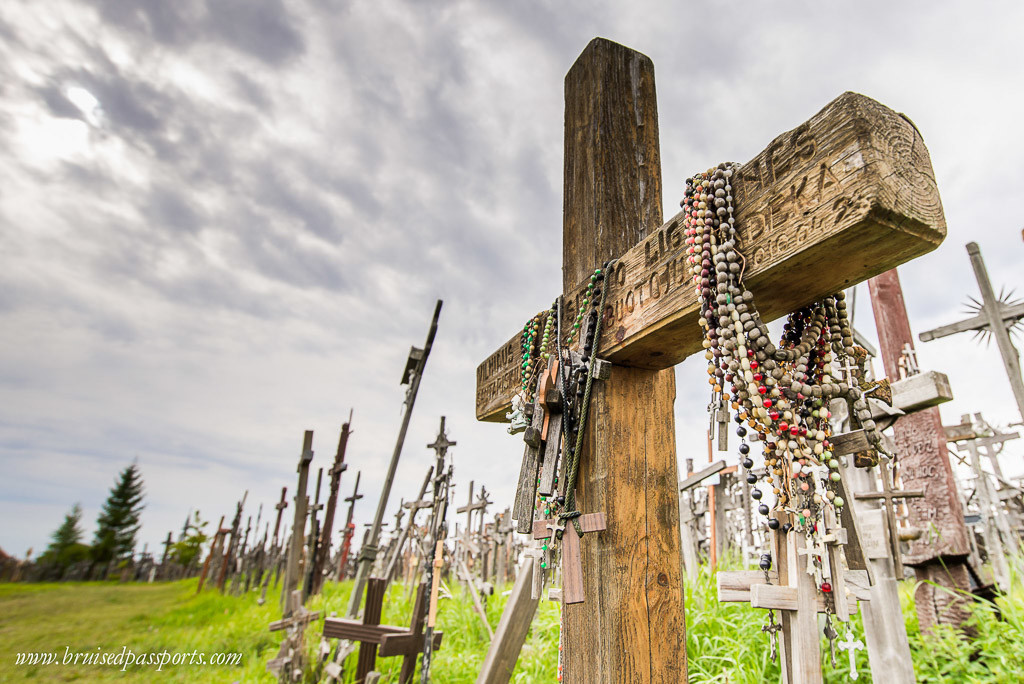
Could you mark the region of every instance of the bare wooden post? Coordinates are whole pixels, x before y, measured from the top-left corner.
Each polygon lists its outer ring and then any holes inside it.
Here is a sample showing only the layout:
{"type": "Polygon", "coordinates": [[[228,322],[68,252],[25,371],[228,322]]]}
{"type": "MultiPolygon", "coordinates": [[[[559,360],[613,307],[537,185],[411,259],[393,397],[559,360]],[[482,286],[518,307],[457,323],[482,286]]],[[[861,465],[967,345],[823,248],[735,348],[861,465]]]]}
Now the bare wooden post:
{"type": "Polygon", "coordinates": [[[197,588],[197,594],[201,592],[211,564],[212,559],[216,556],[219,551],[221,538],[221,531],[223,527],[224,517],[222,515],[217,529],[211,542],[210,550],[203,566],[197,588]]]}
{"type": "Polygon", "coordinates": [[[358,614],[364,587],[377,554],[382,524],[395,474],[423,373],[436,333],[442,302],[438,299],[424,349],[412,347],[403,376],[402,384],[408,384],[403,418],[378,505],[367,543],[363,545],[359,555],[355,583],[346,615],[351,618],[358,614]]]}
{"type": "Polygon", "coordinates": [[[291,542],[286,564],[285,576],[282,592],[282,603],[283,617],[289,617],[291,613],[291,603],[288,599],[297,584],[301,575],[300,564],[302,559],[304,546],[304,533],[308,500],[307,491],[309,467],[314,455],[312,449],[313,431],[309,430],[304,432],[303,446],[298,467],[298,485],[294,499],[295,506],[291,542]]]}
{"type": "Polygon", "coordinates": [[[532,598],[533,575],[535,559],[528,556],[524,560],[518,573],[510,596],[501,617],[485,658],[484,664],[476,680],[476,684],[508,684],[539,603],[539,598],[532,598]]]}
{"type": "Polygon", "coordinates": [[[329,494],[321,533],[316,555],[313,562],[311,594],[319,594],[324,580],[324,569],[330,556],[331,540],[340,484],[341,474],[349,467],[344,462],[347,443],[350,434],[351,412],[349,419],[342,426],[334,463],[330,472],[331,478],[329,486],[329,494]]]}
{"type": "MultiPolygon", "coordinates": [[[[613,366],[609,381],[595,384],[576,488],[581,511],[605,511],[608,529],[585,537],[581,546],[586,602],[563,606],[564,672],[567,682],[646,682],[686,680],[685,628],[678,518],[678,504],[673,405],[675,397],[674,372],[613,366]]],[[[648,57],[608,40],[594,39],[566,75],[563,240],[563,292],[570,292],[608,259],[617,258],[662,224],[662,185],[654,66],[648,57]]]]}
{"type": "MultiPolygon", "coordinates": [[[[938,407],[934,407],[897,419],[894,429],[904,488],[925,491],[925,496],[908,502],[910,523],[925,530],[921,538],[912,542],[904,563],[914,567],[919,583],[914,596],[921,628],[926,630],[938,623],[960,626],[968,617],[963,598],[970,590],[969,571],[963,559],[970,553],[969,537],[947,453],[946,439],[938,407]],[[952,587],[953,593],[937,587],[952,587]]],[[[869,280],[869,288],[885,371],[891,377],[899,377],[900,360],[908,344],[912,350],[913,341],[897,270],[893,269],[869,280]]]]}

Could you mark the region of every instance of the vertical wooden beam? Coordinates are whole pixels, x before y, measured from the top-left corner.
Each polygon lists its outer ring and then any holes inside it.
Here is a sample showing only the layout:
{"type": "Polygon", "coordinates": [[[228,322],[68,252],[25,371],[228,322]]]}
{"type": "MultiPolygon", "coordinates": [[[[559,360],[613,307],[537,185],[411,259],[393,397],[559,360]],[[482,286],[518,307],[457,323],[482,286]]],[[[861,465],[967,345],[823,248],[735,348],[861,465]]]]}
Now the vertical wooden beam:
{"type": "MultiPolygon", "coordinates": [[[[605,511],[608,529],[584,536],[582,548],[586,602],[563,607],[565,682],[679,682],[687,680],[673,406],[675,395],[674,372],[614,367],[608,380],[595,383],[577,485],[580,511],[605,511]]],[[[662,223],[662,192],[657,110],[653,65],[648,57],[602,38],[589,43],[565,78],[565,140],[563,255],[563,292],[569,292],[602,263],[625,252],[662,223]]]]}
{"type": "MultiPolygon", "coordinates": [[[[817,620],[817,590],[812,577],[804,570],[805,566],[797,553],[804,544],[795,531],[788,532],[775,531],[771,532],[773,555],[776,561],[780,582],[783,586],[797,587],[798,609],[779,611],[783,631],[780,645],[782,680],[785,684],[810,684],[822,681],[820,642],[817,620]]],[[[787,520],[780,516],[782,523],[787,520]]]]}
{"type": "Polygon", "coordinates": [[[518,573],[511,593],[503,611],[494,637],[491,641],[483,666],[476,680],[476,684],[508,684],[538,607],[539,599],[532,598],[532,588],[535,558],[527,557],[518,573]]]}
{"type": "MultiPolygon", "coordinates": [[[[904,556],[904,563],[913,567],[920,582],[915,597],[921,629],[929,629],[935,616],[944,624],[959,625],[967,618],[966,610],[938,610],[938,603],[947,604],[946,597],[940,596],[935,584],[927,581],[934,574],[927,566],[937,563],[950,571],[941,573],[944,580],[955,581],[963,579],[960,597],[970,591],[966,566],[962,570],[952,567],[965,564],[963,559],[970,551],[969,537],[948,456],[945,436],[938,407],[933,407],[896,420],[894,429],[903,485],[906,489],[925,491],[925,496],[907,501],[910,523],[927,531],[920,539],[911,542],[909,553],[904,556]]],[[[869,289],[884,367],[890,377],[899,377],[899,360],[905,345],[914,345],[897,269],[893,269],[869,280],[869,289]]]]}
{"type": "Polygon", "coordinates": [[[307,491],[309,467],[313,457],[312,445],[313,431],[308,429],[304,434],[303,448],[298,467],[299,480],[294,500],[294,515],[290,549],[287,556],[284,585],[282,589],[282,607],[283,617],[290,617],[292,609],[289,599],[292,590],[299,584],[304,545],[304,534],[308,501],[307,491]]]}
{"type": "Polygon", "coordinates": [[[982,313],[988,318],[988,326],[997,344],[1015,399],[1020,415],[1024,420],[1024,382],[1022,378],[1018,352],[1013,345],[1002,315],[1001,305],[993,289],[977,243],[971,241],[966,247],[982,297],[983,309],[982,313]]]}
{"type": "MultiPolygon", "coordinates": [[[[871,672],[874,680],[895,684],[912,684],[916,681],[908,638],[900,605],[898,586],[892,558],[887,554],[882,556],[865,550],[865,562],[871,565],[875,580],[870,589],[871,600],[860,603],[871,672]]],[[[849,491],[874,491],[874,478],[870,470],[850,467],[844,470],[843,474],[850,486],[849,491]]],[[[877,499],[854,499],[848,505],[858,517],[881,516],[880,505],[877,499]]]]}

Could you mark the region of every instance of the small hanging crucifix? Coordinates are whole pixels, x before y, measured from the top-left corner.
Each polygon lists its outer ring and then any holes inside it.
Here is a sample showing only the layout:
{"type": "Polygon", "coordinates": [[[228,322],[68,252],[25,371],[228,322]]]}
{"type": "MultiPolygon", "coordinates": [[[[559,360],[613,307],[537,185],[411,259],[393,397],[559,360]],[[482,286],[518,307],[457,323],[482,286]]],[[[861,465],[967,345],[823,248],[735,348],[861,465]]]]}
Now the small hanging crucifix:
{"type": "Polygon", "coordinates": [[[848,630],[844,641],[839,642],[840,649],[848,651],[849,656],[850,676],[851,680],[857,680],[859,676],[856,666],[856,651],[864,649],[864,644],[859,639],[854,641],[852,631],[848,630]]]}
{"type": "MultiPolygon", "coordinates": [[[[585,600],[583,582],[581,551],[581,538],[577,533],[574,525],[563,523],[556,519],[534,521],[533,527],[533,538],[537,540],[544,539],[557,539],[557,531],[562,531],[561,544],[561,552],[563,601],[567,604],[581,603],[585,600]]],[[[581,515],[577,519],[583,533],[600,531],[606,529],[605,513],[601,512],[581,515]]]]}
{"type": "Polygon", "coordinates": [[[768,623],[762,626],[761,630],[768,635],[770,646],[770,656],[773,663],[777,660],[777,654],[778,632],[784,629],[782,625],[775,622],[773,609],[768,609],[768,623]]]}

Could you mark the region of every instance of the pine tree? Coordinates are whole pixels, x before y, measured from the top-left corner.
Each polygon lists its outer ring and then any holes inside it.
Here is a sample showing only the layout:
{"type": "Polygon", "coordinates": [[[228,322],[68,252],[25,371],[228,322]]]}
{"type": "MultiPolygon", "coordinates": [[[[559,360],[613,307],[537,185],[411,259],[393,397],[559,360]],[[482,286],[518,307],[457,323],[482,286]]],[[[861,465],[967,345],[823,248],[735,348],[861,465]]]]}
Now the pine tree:
{"type": "Polygon", "coordinates": [[[82,543],[83,532],[80,527],[82,512],[80,504],[76,503],[71,510],[65,517],[64,521],[53,534],[51,543],[39,560],[43,562],[53,563],[63,568],[86,558],[88,554],[88,547],[82,543]]]}
{"type": "Polygon", "coordinates": [[[97,520],[97,528],[92,549],[92,555],[94,563],[102,563],[129,557],[134,551],[136,535],[140,527],[139,520],[143,505],[143,483],[137,465],[133,464],[122,471],[109,495],[97,520]]]}

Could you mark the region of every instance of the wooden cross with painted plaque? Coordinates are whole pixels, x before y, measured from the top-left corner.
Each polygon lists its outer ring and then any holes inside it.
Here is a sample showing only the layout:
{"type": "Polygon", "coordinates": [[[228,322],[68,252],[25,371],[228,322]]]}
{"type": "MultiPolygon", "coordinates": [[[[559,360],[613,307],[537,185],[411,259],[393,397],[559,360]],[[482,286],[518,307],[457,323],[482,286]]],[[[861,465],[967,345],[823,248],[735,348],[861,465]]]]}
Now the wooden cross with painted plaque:
{"type": "MultiPolygon", "coordinates": [[[[606,275],[607,296],[602,333],[593,351],[613,364],[607,381],[594,385],[576,492],[582,512],[604,510],[608,528],[581,547],[586,600],[562,611],[566,681],[685,681],[686,671],[673,404],[675,396],[673,366],[701,349],[700,307],[687,271],[682,212],[663,223],[659,140],[653,66],[647,57],[608,40],[594,39],[566,76],[563,238],[563,288],[566,311],[576,311],[593,270],[610,259],[618,259],[606,275]]],[[[780,135],[734,176],[735,216],[747,265],[745,282],[761,306],[761,319],[768,321],[937,248],[946,231],[928,152],[916,128],[907,118],[862,95],[846,92],[804,123],[780,135]]],[[[514,336],[477,368],[477,419],[502,421],[520,382],[520,334],[514,336]]]]}

